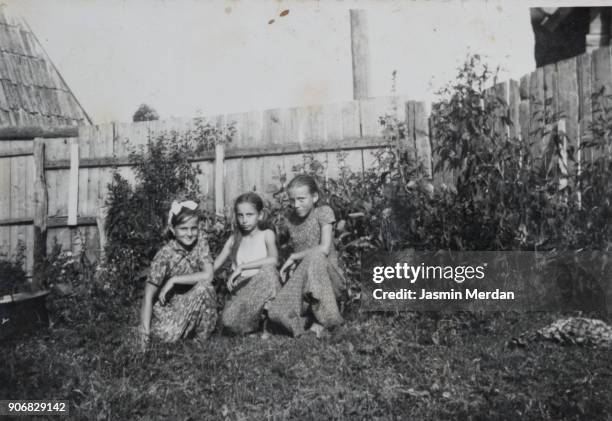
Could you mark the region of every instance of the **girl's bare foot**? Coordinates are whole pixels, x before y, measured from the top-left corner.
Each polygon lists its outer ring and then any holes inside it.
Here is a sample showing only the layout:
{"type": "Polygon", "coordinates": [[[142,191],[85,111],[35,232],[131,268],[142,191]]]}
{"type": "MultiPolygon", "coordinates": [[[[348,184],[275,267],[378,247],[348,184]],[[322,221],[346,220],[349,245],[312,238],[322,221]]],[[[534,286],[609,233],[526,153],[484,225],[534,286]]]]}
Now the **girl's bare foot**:
{"type": "Polygon", "coordinates": [[[261,338],[262,340],[266,340],[270,338],[270,335],[267,328],[268,323],[268,319],[264,317],[263,322],[263,326],[261,338]]]}
{"type": "Polygon", "coordinates": [[[330,336],[328,331],[321,325],[315,322],[316,323],[313,323],[309,330],[314,333],[315,333],[317,339],[319,339],[330,336]]]}

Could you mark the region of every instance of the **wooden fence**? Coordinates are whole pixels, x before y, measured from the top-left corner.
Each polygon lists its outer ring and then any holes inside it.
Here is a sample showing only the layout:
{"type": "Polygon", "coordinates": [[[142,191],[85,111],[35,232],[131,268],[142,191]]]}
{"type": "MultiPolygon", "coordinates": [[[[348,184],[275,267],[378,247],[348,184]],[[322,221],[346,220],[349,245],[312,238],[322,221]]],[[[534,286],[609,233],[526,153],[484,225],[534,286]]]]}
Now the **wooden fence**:
{"type": "MultiPolygon", "coordinates": [[[[65,249],[79,252],[84,246],[92,258],[99,256],[99,234],[95,218],[106,197],[107,186],[115,169],[129,180],[134,180],[129,159],[128,141],[131,146],[146,145],[151,135],[171,130],[183,132],[194,127],[194,119],[172,119],[163,121],[82,126],[76,131],[58,129],[42,138],[32,129],[14,134],[0,132],[0,157],[0,253],[12,253],[20,240],[27,246],[27,269],[32,270],[37,229],[47,228],[47,249],[57,242],[65,249]]],[[[384,145],[379,117],[388,113],[407,123],[408,141],[428,166],[435,162],[429,136],[429,118],[426,104],[401,97],[386,97],[317,106],[277,109],[211,117],[206,119],[221,126],[233,121],[238,129],[235,139],[222,150],[193,158],[193,163],[201,168],[200,187],[209,207],[219,209],[242,192],[254,189],[266,195],[278,188],[278,176],[282,171],[290,177],[292,167],[302,162],[304,153],[311,152],[320,160],[327,162],[327,175],[334,178],[339,170],[336,151],[346,151],[346,164],[356,172],[371,166],[373,158],[370,151],[384,145]]],[[[570,146],[577,147],[582,139],[589,136],[589,125],[597,113],[593,105],[593,94],[602,91],[612,93],[612,63],[610,47],[605,48],[540,68],[520,78],[495,85],[491,90],[509,105],[509,116],[513,124],[507,127],[510,135],[535,140],[535,147],[543,151],[547,138],[533,139],[533,134],[556,118],[563,118],[570,146]]],[[[449,176],[435,174],[436,178],[448,181],[449,176]]]]}

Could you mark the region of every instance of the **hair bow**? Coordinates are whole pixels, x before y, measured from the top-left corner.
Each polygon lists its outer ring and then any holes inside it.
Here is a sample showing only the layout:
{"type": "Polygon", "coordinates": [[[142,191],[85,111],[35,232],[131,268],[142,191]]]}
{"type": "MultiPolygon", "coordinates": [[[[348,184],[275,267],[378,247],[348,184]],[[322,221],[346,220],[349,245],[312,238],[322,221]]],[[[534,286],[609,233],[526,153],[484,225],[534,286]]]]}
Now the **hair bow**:
{"type": "Polygon", "coordinates": [[[197,209],[198,205],[196,202],[189,200],[181,202],[173,201],[169,212],[168,221],[168,225],[171,225],[172,220],[173,216],[178,215],[184,207],[193,211],[193,210],[197,209]]]}

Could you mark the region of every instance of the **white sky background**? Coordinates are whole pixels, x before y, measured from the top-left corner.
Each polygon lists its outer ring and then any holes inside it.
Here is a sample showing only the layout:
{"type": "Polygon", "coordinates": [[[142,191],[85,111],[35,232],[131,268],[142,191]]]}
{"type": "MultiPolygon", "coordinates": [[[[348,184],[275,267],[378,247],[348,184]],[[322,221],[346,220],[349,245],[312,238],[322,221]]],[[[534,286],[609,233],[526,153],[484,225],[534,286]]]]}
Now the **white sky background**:
{"type": "Polygon", "coordinates": [[[487,63],[504,67],[503,78],[518,78],[534,69],[533,34],[530,24],[529,2],[513,0],[495,1],[424,1],[420,0],[352,1],[273,1],[263,0],[219,1],[68,0],[5,0],[12,10],[25,18],[75,94],[95,122],[128,121],[141,102],[155,107],[162,118],[195,116],[199,110],[205,115],[352,100],[349,8],[362,8],[368,11],[373,96],[391,95],[391,71],[397,70],[396,92],[418,100],[432,100],[436,90],[451,79],[469,51],[488,56],[487,63]],[[285,17],[278,16],[286,8],[291,12],[285,17]]]}

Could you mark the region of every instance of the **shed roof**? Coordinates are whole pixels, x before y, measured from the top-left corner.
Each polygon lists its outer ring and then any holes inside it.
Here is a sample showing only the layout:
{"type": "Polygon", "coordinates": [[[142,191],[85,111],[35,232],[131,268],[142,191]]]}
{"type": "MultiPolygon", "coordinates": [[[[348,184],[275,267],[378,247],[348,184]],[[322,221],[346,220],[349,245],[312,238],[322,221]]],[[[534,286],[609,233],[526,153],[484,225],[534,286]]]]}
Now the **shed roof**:
{"type": "Polygon", "coordinates": [[[91,124],[91,120],[62,77],[25,20],[18,16],[12,15],[5,5],[0,5],[0,126],[57,126],[91,124]]]}

